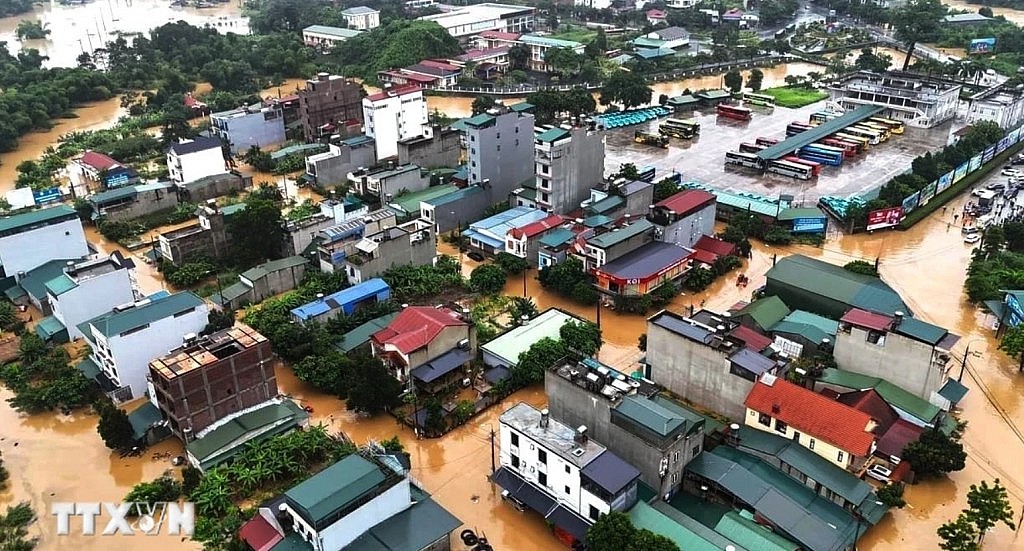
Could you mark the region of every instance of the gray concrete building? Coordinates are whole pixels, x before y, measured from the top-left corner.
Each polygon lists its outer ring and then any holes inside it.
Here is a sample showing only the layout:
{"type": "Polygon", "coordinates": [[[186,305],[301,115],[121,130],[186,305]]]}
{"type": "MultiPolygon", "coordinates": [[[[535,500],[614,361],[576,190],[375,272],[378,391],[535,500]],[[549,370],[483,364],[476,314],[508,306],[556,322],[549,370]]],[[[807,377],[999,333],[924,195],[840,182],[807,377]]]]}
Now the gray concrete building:
{"type": "Polygon", "coordinates": [[[930,128],[955,117],[962,85],[953,81],[925,75],[892,71],[881,73],[859,71],[842,77],[828,88],[830,99],[845,109],[852,109],[865,105],[877,105],[885,108],[879,116],[904,121],[909,125],[924,128],[930,128]]]}
{"type": "Polygon", "coordinates": [[[398,165],[414,164],[425,168],[456,167],[459,163],[461,152],[461,136],[457,129],[435,127],[429,136],[420,136],[398,141],[398,165]]]}
{"type": "Polygon", "coordinates": [[[256,105],[252,106],[244,105],[236,109],[211,114],[211,132],[228,143],[232,154],[244,153],[254,146],[264,148],[282,143],[286,140],[284,118],[281,106],[274,104],[266,106],[256,105]]]}
{"type": "Polygon", "coordinates": [[[469,183],[474,184],[488,181],[494,192],[493,198],[498,201],[504,201],[512,191],[524,185],[534,183],[534,117],[525,103],[507,108],[501,107],[465,120],[466,143],[468,158],[469,183]]]}
{"type": "Polygon", "coordinates": [[[777,374],[785,364],[755,351],[746,340],[750,340],[743,327],[723,316],[702,310],[689,318],[667,311],[662,311],[648,319],[646,361],[647,377],[683,398],[736,420],[743,420],[746,413],[744,401],[759,375],[766,373],[777,374]]]}
{"type": "Polygon", "coordinates": [[[376,152],[374,139],[363,135],[341,140],[337,143],[329,144],[329,151],[307,157],[305,178],[315,185],[328,186],[343,184],[347,182],[349,173],[374,166],[376,162],[376,152]]]}
{"type": "Polygon", "coordinates": [[[210,300],[215,308],[234,311],[246,305],[259,303],[268,298],[295,289],[303,280],[309,261],[301,256],[292,256],[260,264],[239,274],[239,281],[210,296],[210,300]]]}
{"type": "Polygon", "coordinates": [[[590,189],[603,181],[605,142],[603,133],[585,128],[576,128],[569,130],[561,128],[553,128],[537,135],[534,141],[536,178],[533,183],[513,191],[510,203],[514,206],[530,206],[558,214],[566,214],[575,210],[590,197],[590,189]]]}
{"type": "Polygon", "coordinates": [[[716,196],[704,190],[684,190],[657,203],[648,215],[648,220],[655,225],[655,240],[690,248],[704,235],[714,235],[714,228],[716,213],[716,196]]]}
{"type": "Polygon", "coordinates": [[[608,448],[640,471],[642,481],[664,498],[673,496],[682,486],[684,467],[703,450],[704,418],[657,394],[657,387],[644,380],[635,380],[589,358],[581,362],[556,366],[545,373],[545,386],[550,414],[572,426],[586,426],[592,437],[607,444],[608,448]]]}
{"type": "Polygon", "coordinates": [[[87,199],[93,209],[93,219],[102,218],[109,220],[127,220],[163,210],[170,209],[178,205],[178,197],[171,182],[157,182],[159,183],[130,186],[111,189],[91,195],[87,199]]]}
{"type": "Polygon", "coordinates": [[[407,265],[431,265],[436,254],[435,236],[430,224],[419,220],[415,220],[401,225],[384,229],[376,234],[368,235],[355,243],[352,253],[347,256],[345,269],[350,284],[355,285],[377,276],[392,267],[407,265]]]}
{"type": "Polygon", "coordinates": [[[338,223],[332,215],[325,213],[322,208],[322,212],[297,220],[288,220],[285,224],[285,240],[284,253],[290,256],[303,254],[312,243],[318,232],[331,227],[338,223]]]}
{"type": "Polygon", "coordinates": [[[214,199],[235,192],[240,192],[252,187],[253,180],[251,176],[243,176],[237,172],[233,171],[214,175],[206,176],[190,182],[182,183],[177,185],[179,199],[183,202],[202,203],[210,199],[214,199]]]}
{"type": "Polygon", "coordinates": [[[397,225],[395,214],[388,209],[379,209],[365,214],[361,217],[335,225],[320,231],[316,238],[318,245],[317,253],[319,260],[319,269],[324,272],[332,273],[338,270],[345,270],[347,257],[355,253],[355,245],[367,235],[375,235],[386,229],[397,225]]]}
{"type": "Polygon", "coordinates": [[[628,253],[653,240],[654,226],[651,222],[642,218],[600,234],[587,240],[585,252],[580,259],[584,262],[586,270],[592,270],[600,267],[628,253]]]}
{"type": "Polygon", "coordinates": [[[377,197],[382,205],[404,194],[425,190],[430,186],[429,174],[417,165],[402,165],[373,170],[360,170],[350,173],[348,178],[350,185],[362,195],[377,197]]]}
{"type": "Polygon", "coordinates": [[[231,238],[227,223],[231,216],[245,208],[246,204],[242,203],[221,207],[211,201],[196,210],[198,221],[194,224],[160,234],[157,241],[160,255],[166,260],[178,266],[193,260],[205,258],[223,258],[229,251],[231,238]]]}
{"type": "Polygon", "coordinates": [[[1024,120],[1024,89],[1009,87],[1000,84],[977,93],[969,98],[970,105],[967,116],[967,122],[971,124],[983,120],[988,120],[997,123],[1001,128],[1008,129],[1014,128],[1024,120]]]}
{"type": "Polygon", "coordinates": [[[360,83],[341,76],[319,73],[316,78],[307,80],[305,89],[299,91],[299,115],[307,141],[313,141],[336,134],[352,125],[363,121],[362,101],[363,89],[360,83]]]}
{"type": "Polygon", "coordinates": [[[420,202],[420,219],[434,223],[435,233],[444,233],[454,230],[461,223],[482,218],[487,208],[503,197],[495,195],[490,188],[484,188],[477,185],[474,185],[437,197],[427,199],[420,202]]]}

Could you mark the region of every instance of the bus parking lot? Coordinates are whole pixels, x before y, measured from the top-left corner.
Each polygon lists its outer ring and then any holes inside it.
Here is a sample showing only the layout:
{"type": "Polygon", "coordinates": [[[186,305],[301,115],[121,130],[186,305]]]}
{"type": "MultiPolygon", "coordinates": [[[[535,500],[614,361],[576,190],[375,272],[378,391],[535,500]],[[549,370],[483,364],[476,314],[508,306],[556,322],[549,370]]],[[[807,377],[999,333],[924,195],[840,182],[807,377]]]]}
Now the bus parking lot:
{"type": "Polygon", "coordinates": [[[701,125],[700,135],[692,140],[671,139],[669,149],[662,149],[634,142],[634,131],[657,133],[661,119],[643,124],[606,131],[607,137],[605,171],[609,174],[616,172],[622,163],[634,163],[638,168],[648,165],[657,168],[658,178],[674,170],[682,173],[684,181],[693,180],[718,188],[752,192],[772,197],[782,194],[792,194],[800,203],[814,203],[822,195],[845,196],[874,189],[896,175],[909,169],[914,158],[927,152],[941,149],[947,142],[952,122],[930,129],[907,127],[904,134],[892,136],[887,142],[873,146],[864,154],[845,160],[840,167],[824,166],[819,177],[806,181],[725,165],[725,152],[738,150],[740,142],[752,143],[759,137],[785,139],[787,125],[795,121],[806,123],[811,114],[824,109],[824,101],[798,109],[752,107],[754,112],[752,121],[737,121],[716,116],[713,108],[703,108],[689,116],[685,113],[676,113],[673,118],[695,118],[701,125]]]}

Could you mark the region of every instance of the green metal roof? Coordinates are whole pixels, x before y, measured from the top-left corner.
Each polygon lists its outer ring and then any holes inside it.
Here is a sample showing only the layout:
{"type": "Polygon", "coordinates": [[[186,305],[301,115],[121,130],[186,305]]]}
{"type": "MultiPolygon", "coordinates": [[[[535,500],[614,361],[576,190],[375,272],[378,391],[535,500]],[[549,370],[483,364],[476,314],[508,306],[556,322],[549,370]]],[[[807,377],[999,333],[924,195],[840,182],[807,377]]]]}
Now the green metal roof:
{"type": "Polygon", "coordinates": [[[735,542],[750,551],[795,551],[799,549],[799,545],[744,517],[735,512],[730,512],[725,514],[715,527],[715,531],[735,542]]]}
{"type": "Polygon", "coordinates": [[[73,218],[77,217],[76,211],[71,207],[65,204],[61,204],[53,207],[35,210],[28,212],[0,218],[0,234],[10,232],[21,229],[57,221],[63,218],[73,218]]]}
{"type": "Polygon", "coordinates": [[[301,508],[308,522],[315,524],[340,509],[358,499],[386,481],[385,473],[376,465],[358,455],[353,454],[323,470],[305,481],[285,492],[285,496],[301,508]]]}
{"type": "Polygon", "coordinates": [[[588,206],[586,210],[591,213],[607,215],[609,213],[621,208],[626,202],[625,198],[617,195],[611,195],[588,206]]]}
{"type": "Polygon", "coordinates": [[[725,90],[712,89],[703,91],[697,93],[696,96],[702,99],[720,99],[727,98],[731,97],[731,93],[725,90]]]}
{"type": "Polygon", "coordinates": [[[526,34],[521,36],[520,37],[520,41],[527,44],[535,44],[550,47],[575,49],[584,45],[579,42],[568,40],[530,34],[526,34]]]}
{"type": "Polygon", "coordinates": [[[134,186],[126,186],[128,187],[117,188],[98,193],[88,197],[88,201],[96,205],[101,206],[107,203],[119,200],[124,198],[136,196],[138,192],[134,186]]]}
{"type": "Polygon", "coordinates": [[[747,211],[774,218],[782,209],[789,208],[789,202],[770,198],[749,192],[736,192],[723,190],[695,182],[686,182],[681,186],[686,189],[697,189],[706,191],[715,195],[717,203],[722,206],[726,206],[741,211],[747,211]]]}
{"type": "Polygon", "coordinates": [[[948,400],[955,405],[968,393],[968,388],[954,379],[950,378],[940,389],[938,392],[941,396],[948,400]]]}
{"type": "Polygon", "coordinates": [[[564,228],[556,228],[544,235],[539,242],[541,246],[550,247],[558,247],[573,239],[575,235],[571,230],[564,228]]]}
{"type": "Polygon", "coordinates": [[[4,294],[9,300],[14,301],[27,295],[26,291],[22,287],[18,285],[14,285],[4,290],[4,294]]]}
{"type": "Polygon", "coordinates": [[[75,366],[87,379],[93,380],[99,375],[100,371],[99,367],[91,358],[87,356],[75,366]]]}
{"type": "Polygon", "coordinates": [[[394,198],[388,206],[396,206],[403,211],[401,214],[415,214],[418,218],[420,210],[420,202],[432,200],[447,194],[457,191],[459,188],[453,184],[442,184],[444,185],[432,186],[420,191],[411,193],[394,198]]]}
{"type": "Polygon", "coordinates": [[[58,296],[75,288],[78,286],[76,282],[65,273],[64,273],[45,283],[45,288],[51,295],[58,296]]]}
{"type": "Polygon", "coordinates": [[[464,120],[466,125],[474,127],[480,127],[486,125],[495,121],[495,117],[487,114],[480,114],[464,120]]]}
{"type": "Polygon", "coordinates": [[[522,112],[527,112],[535,108],[535,105],[524,101],[510,106],[508,108],[512,111],[521,113],[522,112]]]}
{"type": "Polygon", "coordinates": [[[202,299],[190,291],[184,291],[164,297],[151,298],[149,303],[118,312],[110,312],[78,325],[81,332],[87,336],[92,333],[88,329],[89,324],[107,338],[120,335],[125,332],[200,306],[204,304],[202,299]]]}
{"type": "Polygon", "coordinates": [[[838,330],[838,322],[806,311],[798,310],[792,312],[779,322],[770,327],[770,331],[774,333],[778,332],[799,335],[810,342],[821,343],[823,339],[828,338],[834,340],[838,330]]]}
{"type": "Polygon", "coordinates": [[[45,341],[52,341],[65,342],[69,339],[67,330],[63,323],[54,316],[48,316],[43,318],[36,324],[35,329],[37,335],[45,341]]]}
{"type": "Polygon", "coordinates": [[[927,424],[933,424],[941,411],[940,408],[883,379],[833,368],[823,370],[820,382],[833,385],[856,390],[874,389],[890,405],[918,419],[927,424]]]}
{"type": "Polygon", "coordinates": [[[201,437],[188,443],[186,447],[189,453],[199,461],[202,469],[206,470],[226,461],[242,450],[246,444],[252,441],[260,441],[289,431],[300,425],[308,416],[307,412],[290,400],[285,400],[280,403],[274,403],[246,413],[220,426],[201,437]]]}
{"type": "Polygon", "coordinates": [[[472,185],[468,187],[459,189],[456,191],[423,201],[423,202],[434,206],[435,208],[451,202],[458,201],[470,196],[485,192],[481,186],[472,185]]]}
{"type": "Polygon", "coordinates": [[[224,206],[220,209],[224,216],[224,217],[228,217],[241,211],[246,209],[246,204],[243,202],[233,204],[224,206]]]}
{"type": "Polygon", "coordinates": [[[756,153],[759,158],[763,160],[777,159],[805,146],[816,142],[840,131],[845,128],[870,117],[884,110],[885,106],[871,105],[862,105],[836,118],[827,121],[766,148],[756,153]]]}
{"type": "Polygon", "coordinates": [[[547,142],[552,142],[567,137],[572,133],[562,128],[553,128],[539,134],[535,137],[538,141],[547,142]]]}
{"type": "Polygon", "coordinates": [[[824,212],[817,208],[787,208],[780,211],[777,217],[778,220],[783,221],[789,221],[800,218],[825,218],[826,216],[824,212]]]}
{"type": "Polygon", "coordinates": [[[790,314],[790,310],[782,300],[775,296],[769,296],[753,302],[734,313],[736,316],[749,315],[763,330],[767,330],[781,321],[790,314]]]}
{"type": "Polygon", "coordinates": [[[587,245],[593,246],[598,248],[605,249],[648,231],[654,227],[652,223],[646,219],[642,219],[618,230],[609,231],[588,240],[587,245]]]}
{"type": "Polygon", "coordinates": [[[144,438],[148,429],[156,423],[162,420],[162,416],[159,409],[147,399],[142,405],[127,415],[133,429],[133,433],[136,440],[140,440],[144,438]]]}
{"type": "Polygon", "coordinates": [[[275,544],[269,551],[313,551],[313,547],[309,542],[305,541],[299,533],[293,531],[289,531],[284,539],[275,544]]]}
{"type": "Polygon", "coordinates": [[[676,96],[669,98],[668,103],[674,105],[685,105],[697,103],[701,100],[687,93],[686,95],[682,95],[676,96]]]}
{"type": "Polygon", "coordinates": [[[64,270],[68,262],[77,262],[82,259],[56,259],[50,261],[27,272],[25,276],[21,280],[19,284],[28,294],[37,299],[41,300],[45,298],[47,290],[46,284],[50,281],[64,275],[64,270]]]}
{"type": "Polygon", "coordinates": [[[398,316],[397,312],[373,319],[363,324],[344,334],[341,339],[334,343],[334,347],[340,351],[346,354],[369,341],[373,334],[387,327],[394,318],[398,316]]]}
{"type": "Polygon", "coordinates": [[[240,281],[225,288],[220,293],[215,293],[209,297],[211,301],[222,306],[230,302],[235,300],[249,292],[252,288],[240,281]]]}
{"type": "Polygon", "coordinates": [[[718,551],[722,549],[676,522],[671,518],[642,501],[638,501],[629,512],[630,519],[637,528],[646,529],[672,540],[680,550],[693,551],[718,551]]]}
{"type": "Polygon", "coordinates": [[[504,361],[506,367],[512,368],[517,365],[521,354],[525,352],[534,344],[545,338],[560,340],[560,330],[568,322],[582,322],[580,318],[556,308],[550,308],[531,320],[529,324],[516,327],[489,341],[481,347],[482,352],[492,355],[504,361]]]}
{"type": "Polygon", "coordinates": [[[679,415],[693,419],[702,419],[704,422],[704,429],[706,434],[711,434],[719,431],[725,427],[725,424],[718,420],[686,406],[664,396],[654,396],[653,401],[659,405],[679,415]]]}
{"type": "Polygon", "coordinates": [[[683,410],[671,410],[650,399],[631,396],[625,396],[615,409],[618,414],[662,437],[667,437],[687,427],[702,423],[703,419],[695,415],[687,414],[681,414],[683,410]]]}
{"type": "Polygon", "coordinates": [[[841,317],[849,307],[890,315],[897,311],[910,312],[908,307],[894,290],[877,277],[852,272],[840,266],[802,255],[792,255],[780,259],[766,272],[768,294],[781,294],[788,304],[823,315],[841,317]],[[841,305],[822,304],[819,298],[837,302],[841,305]],[[780,284],[784,289],[772,289],[780,284]]]}
{"type": "Polygon", "coordinates": [[[653,48],[657,49],[663,47],[668,41],[658,39],[654,39],[641,36],[642,37],[635,38],[632,42],[634,46],[644,48],[653,48]]]}
{"type": "Polygon", "coordinates": [[[908,317],[904,317],[897,327],[896,332],[932,345],[938,344],[948,333],[945,329],[915,318],[908,317]]]}
{"type": "Polygon", "coordinates": [[[241,276],[249,280],[254,282],[278,271],[301,266],[308,263],[308,260],[300,256],[293,256],[267,262],[259,265],[243,272],[241,276]]]}
{"type": "Polygon", "coordinates": [[[370,551],[374,550],[395,551],[409,551],[426,549],[435,541],[459,527],[463,523],[429,497],[418,501],[404,511],[377,524],[344,548],[343,551],[370,551]]]}

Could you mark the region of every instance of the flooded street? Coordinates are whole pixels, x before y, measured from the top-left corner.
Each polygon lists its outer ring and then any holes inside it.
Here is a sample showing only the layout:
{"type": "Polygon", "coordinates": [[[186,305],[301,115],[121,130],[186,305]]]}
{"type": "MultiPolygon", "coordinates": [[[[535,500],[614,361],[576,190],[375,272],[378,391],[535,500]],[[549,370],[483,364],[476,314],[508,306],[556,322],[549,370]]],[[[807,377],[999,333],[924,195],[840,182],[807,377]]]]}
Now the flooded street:
{"type": "MultiPolygon", "coordinates": [[[[1024,11],[1002,7],[989,6],[995,16],[1004,16],[1007,20],[1019,25],[1024,25],[1024,11]]],[[[941,3],[952,9],[966,11],[972,13],[978,13],[978,9],[982,7],[981,5],[968,3],[962,0],[942,0],[941,3]]]]}

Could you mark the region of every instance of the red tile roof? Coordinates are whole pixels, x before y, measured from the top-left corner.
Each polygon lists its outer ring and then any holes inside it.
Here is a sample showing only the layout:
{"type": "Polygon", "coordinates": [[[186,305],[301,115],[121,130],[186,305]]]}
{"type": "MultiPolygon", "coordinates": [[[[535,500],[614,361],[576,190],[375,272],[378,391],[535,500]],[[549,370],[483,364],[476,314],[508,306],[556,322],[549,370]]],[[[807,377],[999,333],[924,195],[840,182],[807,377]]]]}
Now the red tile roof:
{"type": "Polygon", "coordinates": [[[521,227],[512,229],[508,232],[514,239],[520,239],[524,236],[528,238],[532,237],[550,229],[554,228],[562,224],[564,219],[561,215],[553,214],[545,218],[525,225],[521,227]]]}
{"type": "Polygon", "coordinates": [[[415,85],[408,85],[410,86],[399,87],[383,90],[376,94],[371,95],[367,97],[370,101],[380,101],[388,98],[417,92],[421,90],[419,86],[415,85]]]}
{"type": "Polygon", "coordinates": [[[850,392],[843,394],[838,398],[839,402],[850,406],[871,416],[879,424],[873,432],[878,436],[884,435],[899,418],[898,414],[888,404],[873,388],[867,390],[850,392]]]}
{"type": "Polygon", "coordinates": [[[428,67],[432,67],[449,71],[459,71],[461,68],[458,66],[442,61],[427,59],[420,61],[419,65],[428,67]]]}
{"type": "Polygon", "coordinates": [[[445,308],[437,308],[421,306],[411,306],[406,308],[385,328],[372,335],[372,340],[381,345],[392,345],[404,354],[408,354],[423,347],[433,341],[446,327],[459,326],[467,326],[466,322],[460,319],[458,314],[452,310],[445,308]]]}
{"type": "Polygon", "coordinates": [[[268,551],[273,548],[276,544],[285,538],[262,517],[258,514],[243,525],[239,531],[239,537],[243,540],[255,551],[268,551]]]}
{"type": "Polygon", "coordinates": [[[901,457],[904,449],[909,443],[917,441],[925,429],[915,425],[905,420],[899,419],[884,434],[878,442],[876,452],[885,456],[890,456],[901,457]]]}
{"type": "Polygon", "coordinates": [[[667,17],[666,12],[657,9],[653,9],[646,12],[647,18],[654,18],[663,19],[667,17]]]}
{"type": "Polygon", "coordinates": [[[684,190],[661,201],[655,206],[664,207],[678,214],[686,214],[701,207],[707,203],[715,201],[715,196],[708,192],[701,190],[684,190]]]}
{"type": "Polygon", "coordinates": [[[757,332],[745,326],[739,325],[730,333],[730,335],[743,341],[747,347],[759,352],[769,347],[773,343],[772,339],[757,332]]]}
{"type": "Polygon", "coordinates": [[[840,321],[861,327],[880,331],[884,331],[890,328],[892,320],[890,317],[854,308],[845,313],[840,321]]]}
{"type": "Polygon", "coordinates": [[[479,34],[481,38],[502,40],[515,41],[519,39],[520,35],[516,33],[512,33],[497,31],[487,30],[489,31],[484,31],[479,34]]]}
{"type": "Polygon", "coordinates": [[[700,237],[693,248],[707,251],[719,256],[727,256],[734,253],[735,249],[735,244],[725,241],[715,237],[705,235],[700,237]]]}
{"type": "Polygon", "coordinates": [[[774,378],[770,386],[763,377],[757,381],[744,402],[746,407],[780,420],[804,434],[827,442],[849,453],[862,457],[869,455],[875,437],[869,430],[873,424],[872,419],[868,414],[780,378],[774,378]]]}
{"type": "Polygon", "coordinates": [[[117,161],[104,154],[93,151],[86,151],[81,157],[80,162],[85,165],[89,166],[99,171],[106,170],[119,166],[122,166],[117,161]]]}
{"type": "Polygon", "coordinates": [[[720,256],[713,253],[703,249],[695,248],[691,258],[697,261],[708,265],[712,265],[720,256]]]}
{"type": "Polygon", "coordinates": [[[191,93],[187,93],[183,98],[183,102],[186,107],[191,108],[205,108],[206,104],[194,97],[191,93]]]}

